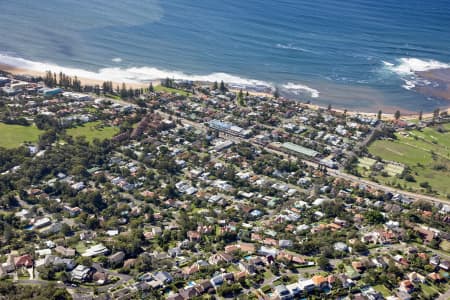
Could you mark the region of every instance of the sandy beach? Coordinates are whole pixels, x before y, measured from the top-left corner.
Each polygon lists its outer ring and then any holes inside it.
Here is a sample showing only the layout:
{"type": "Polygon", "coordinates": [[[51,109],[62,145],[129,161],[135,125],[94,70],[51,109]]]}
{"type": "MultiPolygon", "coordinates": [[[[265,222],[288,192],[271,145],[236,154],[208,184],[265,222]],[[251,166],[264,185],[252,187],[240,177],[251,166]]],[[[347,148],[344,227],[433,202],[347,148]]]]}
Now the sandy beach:
{"type": "MultiPolygon", "coordinates": [[[[3,64],[0,64],[0,70],[8,72],[15,75],[27,75],[37,77],[42,76],[40,77],[45,77],[45,71],[40,71],[24,69],[19,68],[3,64]]],[[[97,85],[101,86],[104,81],[95,79],[88,78],[78,77],[82,85],[97,85]]],[[[126,82],[127,88],[147,88],[150,83],[132,83],[126,82]]],[[[113,87],[120,86],[122,85],[122,82],[113,82],[113,87]]],[[[156,85],[159,84],[159,81],[156,81],[152,84],[156,85]]],[[[60,72],[56,72],[57,75],[60,72]]]]}

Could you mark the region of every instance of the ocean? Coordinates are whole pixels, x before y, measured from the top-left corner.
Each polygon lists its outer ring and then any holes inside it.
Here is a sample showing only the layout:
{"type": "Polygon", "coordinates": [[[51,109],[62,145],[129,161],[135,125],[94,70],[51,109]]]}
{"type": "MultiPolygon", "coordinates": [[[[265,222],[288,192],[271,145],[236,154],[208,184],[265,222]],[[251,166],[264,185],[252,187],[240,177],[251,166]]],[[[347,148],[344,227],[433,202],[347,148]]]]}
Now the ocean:
{"type": "Polygon", "coordinates": [[[301,0],[260,1],[254,0],[172,0],[168,1],[148,0],[94,0],[86,1],[64,0],[0,0],[0,63],[36,70],[61,70],[68,74],[97,79],[130,82],[153,80],[168,77],[179,79],[223,81],[237,85],[279,87],[283,95],[317,104],[352,110],[393,112],[398,109],[404,112],[432,111],[435,107],[449,107],[450,101],[431,97],[418,92],[417,85],[435,84],[417,77],[415,72],[439,68],[450,68],[450,0],[425,1],[421,0],[348,0],[344,1],[328,0],[305,1],[301,0]]]}

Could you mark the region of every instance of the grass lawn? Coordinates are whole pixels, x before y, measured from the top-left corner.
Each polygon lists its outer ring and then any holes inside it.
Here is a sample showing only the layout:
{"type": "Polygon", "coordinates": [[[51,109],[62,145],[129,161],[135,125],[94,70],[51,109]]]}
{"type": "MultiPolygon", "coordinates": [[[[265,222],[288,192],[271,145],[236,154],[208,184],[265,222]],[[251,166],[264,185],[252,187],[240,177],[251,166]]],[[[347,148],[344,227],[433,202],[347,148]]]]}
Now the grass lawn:
{"type": "Polygon", "coordinates": [[[236,272],[240,270],[234,265],[230,265],[226,268],[227,272],[236,272]]]}
{"type": "Polygon", "coordinates": [[[85,252],[87,248],[85,244],[83,242],[79,242],[75,247],[75,249],[78,253],[82,253],[81,254],[85,252]]]}
{"type": "Polygon", "coordinates": [[[364,157],[359,159],[359,166],[363,167],[367,167],[365,168],[370,169],[376,162],[376,160],[366,157],[364,157]]]}
{"type": "Polygon", "coordinates": [[[283,281],[280,279],[278,279],[272,282],[273,286],[277,286],[283,284],[283,281]]]}
{"type": "Polygon", "coordinates": [[[17,148],[25,142],[32,142],[34,143],[38,141],[39,135],[44,132],[40,130],[33,126],[10,125],[8,124],[0,123],[0,147],[9,148],[9,149],[13,148],[17,148]]]}
{"type": "Polygon", "coordinates": [[[170,88],[159,85],[156,86],[154,86],[154,90],[157,92],[177,93],[184,96],[188,96],[192,94],[183,90],[173,89],[175,88],[170,88]]]}
{"type": "Polygon", "coordinates": [[[262,287],[261,290],[262,292],[266,293],[270,291],[271,289],[272,288],[268,285],[266,285],[262,287]]]}
{"type": "Polygon", "coordinates": [[[443,240],[440,245],[440,248],[445,251],[450,253],[450,242],[446,240],[443,240]]]}
{"type": "Polygon", "coordinates": [[[385,165],[384,169],[390,176],[394,176],[402,174],[404,170],[404,167],[402,166],[389,163],[385,165]]]}
{"type": "Polygon", "coordinates": [[[430,297],[434,296],[438,293],[440,293],[436,289],[426,284],[420,284],[420,286],[422,290],[425,295],[425,296],[430,297]]]}
{"type": "Polygon", "coordinates": [[[71,137],[85,136],[88,142],[92,142],[96,138],[103,140],[111,138],[119,132],[119,128],[107,126],[103,127],[101,121],[96,121],[94,122],[90,122],[86,123],[81,126],[75,128],[71,128],[66,131],[68,135],[73,136],[71,137]]]}
{"type": "Polygon", "coordinates": [[[386,298],[391,295],[391,292],[383,285],[377,285],[372,287],[374,288],[374,289],[379,292],[386,298]]]}
{"type": "Polygon", "coordinates": [[[271,271],[269,270],[265,271],[263,274],[265,279],[269,279],[273,277],[273,275],[271,271]]]}
{"type": "MultiPolygon", "coordinates": [[[[441,198],[445,198],[450,192],[450,186],[447,181],[450,169],[450,132],[441,133],[434,128],[426,128],[421,131],[417,130],[409,131],[402,134],[396,134],[398,140],[377,140],[369,146],[369,152],[374,155],[380,157],[386,161],[392,161],[404,164],[410,168],[414,177],[417,182],[408,182],[395,176],[401,170],[392,165],[385,168],[389,175],[388,177],[376,176],[376,179],[381,183],[389,185],[395,185],[400,184],[401,188],[426,194],[426,190],[420,187],[420,182],[427,182],[431,185],[432,190],[436,191],[441,198]]],[[[361,175],[368,176],[366,172],[361,175]]],[[[450,127],[450,124],[446,124],[445,126],[450,127]]]]}

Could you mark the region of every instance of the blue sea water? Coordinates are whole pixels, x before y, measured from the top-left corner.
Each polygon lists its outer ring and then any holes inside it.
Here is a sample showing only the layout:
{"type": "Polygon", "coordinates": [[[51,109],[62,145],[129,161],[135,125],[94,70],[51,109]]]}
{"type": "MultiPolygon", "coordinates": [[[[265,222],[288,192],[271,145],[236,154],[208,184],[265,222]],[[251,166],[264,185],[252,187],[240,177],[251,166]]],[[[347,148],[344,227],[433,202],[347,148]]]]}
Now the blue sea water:
{"type": "Polygon", "coordinates": [[[149,80],[167,77],[206,80],[224,80],[229,83],[278,86],[287,95],[319,104],[350,109],[392,111],[398,109],[406,112],[429,111],[436,107],[448,106],[448,101],[433,99],[415,92],[413,88],[417,79],[411,72],[450,66],[450,2],[446,0],[342,0],[283,0],[273,1],[251,0],[172,0],[168,1],[150,0],[92,0],[88,1],[62,0],[0,0],[0,62],[35,69],[49,69],[107,80],[128,81],[149,80]]]}

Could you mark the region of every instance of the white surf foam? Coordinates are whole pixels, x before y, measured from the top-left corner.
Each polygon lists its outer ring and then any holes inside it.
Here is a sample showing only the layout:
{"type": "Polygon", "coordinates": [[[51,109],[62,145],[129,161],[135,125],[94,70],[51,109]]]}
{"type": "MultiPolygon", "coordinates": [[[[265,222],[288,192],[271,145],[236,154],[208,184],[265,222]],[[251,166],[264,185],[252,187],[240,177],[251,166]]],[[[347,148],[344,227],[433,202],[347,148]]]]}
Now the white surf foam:
{"type": "Polygon", "coordinates": [[[386,61],[382,61],[385,66],[388,67],[393,67],[394,65],[395,64],[386,61]]]}
{"type": "Polygon", "coordinates": [[[293,93],[299,95],[297,94],[305,93],[309,94],[312,98],[317,98],[320,96],[320,92],[317,90],[305,85],[301,84],[297,84],[289,82],[281,87],[293,93]]]}
{"type": "Polygon", "coordinates": [[[50,70],[57,73],[62,72],[70,76],[77,76],[81,78],[93,79],[98,80],[131,83],[137,83],[168,78],[181,80],[204,81],[211,82],[223,80],[225,83],[246,86],[264,86],[273,89],[273,85],[268,82],[259,80],[245,78],[225,73],[218,72],[204,75],[190,74],[178,71],[165,70],[152,67],[143,67],[121,68],[117,67],[103,68],[96,72],[82,69],[59,66],[53,63],[31,61],[21,58],[0,54],[0,63],[23,69],[42,72],[50,70]]]}
{"type": "Polygon", "coordinates": [[[122,62],[122,58],[118,57],[114,58],[113,57],[112,61],[118,63],[122,62]]]}
{"type": "Polygon", "coordinates": [[[305,48],[294,46],[291,44],[280,44],[280,43],[276,45],[276,47],[282,49],[293,50],[302,52],[315,53],[314,51],[305,48]]]}
{"type": "Polygon", "coordinates": [[[413,90],[417,85],[423,86],[433,84],[430,81],[419,78],[416,74],[416,72],[427,71],[433,70],[450,68],[450,64],[445,63],[435,60],[427,59],[429,60],[414,58],[400,58],[394,63],[383,61],[383,64],[386,69],[396,74],[401,78],[404,83],[402,87],[407,90],[413,90]]]}
{"type": "Polygon", "coordinates": [[[392,71],[400,75],[405,75],[412,74],[415,72],[434,70],[437,69],[450,68],[450,64],[445,63],[438,61],[429,59],[429,60],[420,59],[416,58],[401,58],[397,60],[397,63],[384,62],[385,66],[392,71]]]}

